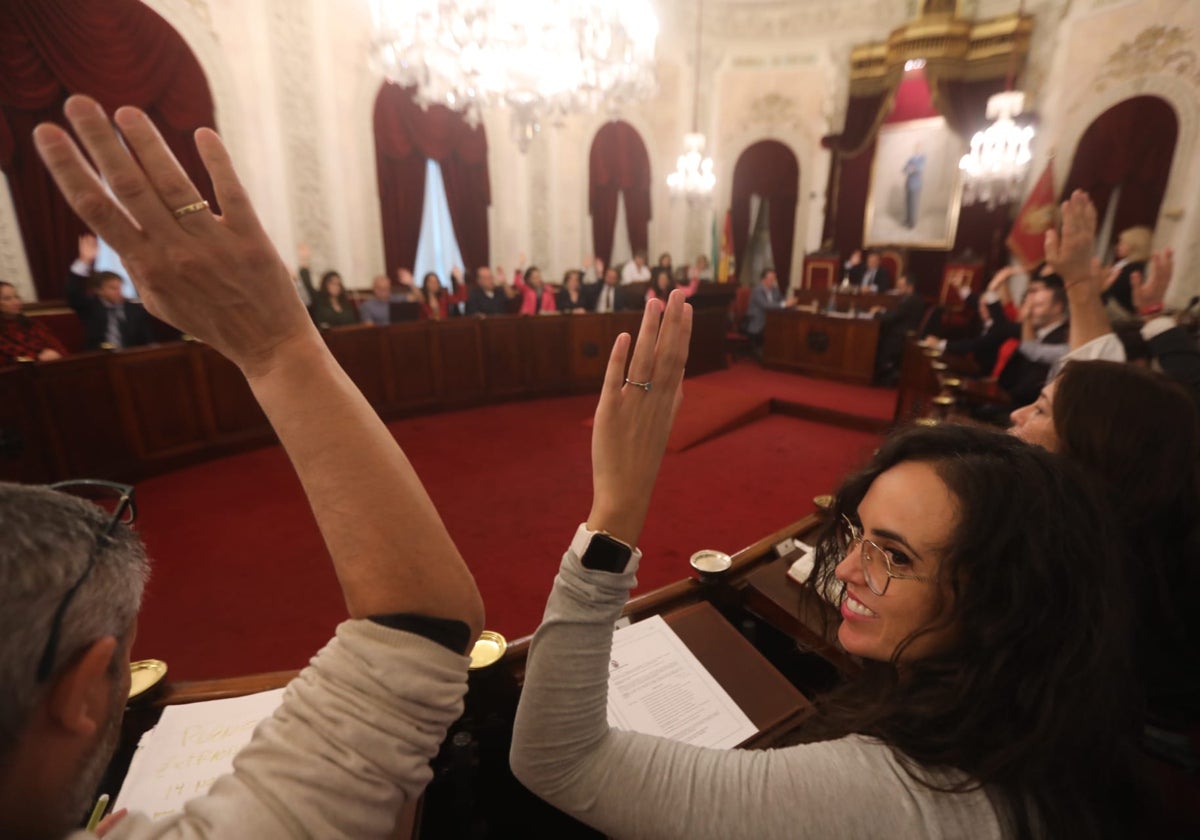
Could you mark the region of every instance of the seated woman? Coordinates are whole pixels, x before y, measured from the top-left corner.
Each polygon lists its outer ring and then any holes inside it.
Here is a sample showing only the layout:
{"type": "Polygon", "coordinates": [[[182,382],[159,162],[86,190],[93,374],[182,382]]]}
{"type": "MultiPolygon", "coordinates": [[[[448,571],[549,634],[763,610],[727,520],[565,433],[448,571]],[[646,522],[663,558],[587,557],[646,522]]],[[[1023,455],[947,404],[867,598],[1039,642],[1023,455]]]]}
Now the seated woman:
{"type": "Polygon", "coordinates": [[[540,269],[535,266],[531,266],[523,272],[519,270],[515,271],[513,276],[514,288],[521,297],[521,302],[519,314],[526,315],[532,315],[556,311],[556,298],[554,290],[545,284],[540,269]]]}
{"type": "Polygon", "coordinates": [[[61,358],[67,353],[64,346],[42,322],[29,318],[22,313],[22,301],[14,285],[0,280],[0,365],[6,365],[21,360],[49,361],[61,358]]]}
{"type": "Polygon", "coordinates": [[[461,273],[457,269],[452,272],[452,280],[455,289],[453,293],[446,289],[435,272],[429,272],[423,277],[420,301],[421,305],[420,320],[443,320],[451,316],[452,312],[456,312],[457,305],[465,300],[466,288],[461,281],[461,273]]]}
{"type": "Polygon", "coordinates": [[[349,325],[359,323],[359,316],[354,303],[344,286],[342,279],[336,271],[328,271],[322,276],[318,290],[313,289],[308,268],[301,266],[300,277],[309,293],[312,303],[309,310],[313,321],[321,328],[349,325]]]}
{"type": "Polygon", "coordinates": [[[582,289],[582,272],[576,269],[572,269],[565,272],[561,288],[556,298],[557,311],[565,313],[585,313],[589,311],[588,301],[582,289]]]}
{"type": "Polygon", "coordinates": [[[606,697],[613,624],[624,606],[641,558],[637,545],[680,390],[690,316],[678,292],[668,305],[655,350],[658,304],[652,301],[623,386],[628,336],[617,339],[592,431],[594,506],[563,559],[542,624],[531,645],[510,760],[518,778],[550,803],[613,837],[1067,837],[1132,836],[1137,815],[1130,772],[1137,704],[1129,694],[1128,619],[1121,606],[1122,567],[1102,512],[1083,482],[1062,459],[999,433],[961,426],[918,427],[887,439],[865,470],[843,483],[818,542],[814,579],[843,595],[838,637],[846,650],[865,659],[862,674],[820,701],[808,744],[769,751],[708,750],[607,726],[606,697]]]}
{"type": "Polygon", "coordinates": [[[646,291],[645,300],[655,298],[665,303],[675,286],[669,268],[659,266],[652,269],[650,283],[646,291]]]}
{"type": "Polygon", "coordinates": [[[1130,549],[1124,555],[1134,563],[1129,573],[1136,604],[1135,660],[1145,687],[1147,722],[1156,728],[1184,732],[1200,727],[1200,616],[1190,603],[1200,579],[1200,416],[1188,391],[1165,375],[1131,364],[1107,361],[1070,361],[1033,404],[1012,413],[1012,435],[1062,455],[1082,466],[1094,486],[1107,494],[1117,525],[1130,549]]]}

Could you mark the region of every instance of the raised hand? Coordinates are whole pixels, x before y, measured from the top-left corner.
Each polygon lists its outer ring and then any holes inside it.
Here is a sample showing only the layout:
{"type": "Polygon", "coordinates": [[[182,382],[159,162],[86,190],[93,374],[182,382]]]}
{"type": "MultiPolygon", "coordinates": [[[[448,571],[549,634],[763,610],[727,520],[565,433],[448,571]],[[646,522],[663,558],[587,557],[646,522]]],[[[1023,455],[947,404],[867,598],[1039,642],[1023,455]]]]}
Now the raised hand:
{"type": "Polygon", "coordinates": [[[399,285],[409,288],[414,288],[414,278],[412,272],[405,268],[397,268],[397,278],[399,285]]]}
{"type": "Polygon", "coordinates": [[[297,245],[297,253],[298,263],[300,267],[309,267],[311,263],[311,248],[307,243],[302,242],[297,245]]]}
{"type": "Polygon", "coordinates": [[[1087,193],[1077,189],[1061,206],[1061,235],[1052,228],[1045,233],[1045,248],[1046,260],[1063,279],[1065,286],[1069,288],[1079,283],[1086,283],[1094,287],[1098,296],[1104,279],[1099,260],[1093,256],[1095,246],[1097,217],[1096,210],[1087,193]]]}
{"type": "Polygon", "coordinates": [[[1173,275],[1173,250],[1169,248],[1152,254],[1146,276],[1137,271],[1131,273],[1132,301],[1137,311],[1161,309],[1164,300],[1173,275]]]}
{"type": "Polygon", "coordinates": [[[665,305],[655,298],[648,301],[626,380],[625,372],[631,341],[630,334],[622,333],[614,343],[595,417],[592,440],[593,504],[586,524],[593,530],[604,530],[630,545],[637,545],[673,421],[682,399],[682,381],[692,326],[692,309],[681,290],[674,290],[665,305]]]}
{"type": "Polygon", "coordinates": [[[79,260],[90,265],[94,263],[98,254],[98,241],[96,236],[89,233],[85,233],[79,237],[78,244],[78,256],[79,260]]]}
{"type": "Polygon", "coordinates": [[[211,178],[224,214],[218,217],[207,209],[181,214],[177,211],[195,205],[202,198],[143,111],[127,107],[116,110],[115,119],[128,147],[122,143],[102,108],[92,99],[79,95],[68,98],[63,112],[115,195],[114,201],[67,132],[52,124],[40,124],[34,132],[35,146],[65,198],[82,220],[120,254],[149,312],[209,344],[241,367],[248,376],[269,369],[276,350],[291,342],[320,340],[293,288],[288,271],[262,227],[219,137],[211,129],[199,129],[195,135],[198,151],[211,178]]]}

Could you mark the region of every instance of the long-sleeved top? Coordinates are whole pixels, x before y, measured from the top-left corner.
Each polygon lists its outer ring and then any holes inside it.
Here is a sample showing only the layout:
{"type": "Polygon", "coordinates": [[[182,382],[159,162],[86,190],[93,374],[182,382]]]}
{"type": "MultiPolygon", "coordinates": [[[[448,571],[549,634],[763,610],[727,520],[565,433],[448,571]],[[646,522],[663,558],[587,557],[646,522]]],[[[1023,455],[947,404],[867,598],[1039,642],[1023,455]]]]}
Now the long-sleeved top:
{"type": "Polygon", "coordinates": [[[765,328],[767,310],[783,308],[782,294],[777,287],[769,289],[760,284],[754,287],[751,294],[747,310],[745,326],[745,332],[751,335],[761,335],[765,328]]]}
{"type": "MultiPolygon", "coordinates": [[[[513,734],[511,766],[518,779],[551,804],[608,835],[623,838],[813,838],[886,836],[895,840],[960,837],[1000,838],[1000,825],[992,805],[983,791],[958,794],[938,793],[910,778],[887,745],[859,736],[774,750],[754,751],[705,749],[656,737],[608,728],[606,700],[613,627],[633,585],[639,556],[636,552],[624,574],[585,570],[571,549],[563,560],[541,624],[532,643],[513,734]]],[[[944,785],[961,778],[930,771],[930,780],[944,785]]]]}
{"type": "MultiPolygon", "coordinates": [[[[1188,387],[1194,397],[1200,402],[1200,350],[1190,335],[1169,316],[1160,316],[1147,321],[1140,329],[1141,335],[1149,347],[1155,364],[1167,375],[1188,387]]],[[[1056,376],[1066,362],[1073,360],[1105,360],[1123,362],[1127,360],[1124,344],[1115,333],[1110,332],[1096,338],[1071,351],[1052,369],[1050,378],[1056,376]]]]}
{"type": "MultiPolygon", "coordinates": [[[[467,658],[423,636],[390,628],[369,620],[352,620],[340,624],[335,637],[289,685],[280,708],[257,728],[251,742],[234,758],[234,773],[218,779],[207,795],[190,801],[182,814],[153,822],[144,814],[129,814],[107,836],[113,840],[147,840],[151,838],[300,837],[391,838],[402,807],[421,793],[433,774],[430,765],[451,723],[461,714],[467,683],[467,658]]],[[[82,831],[71,834],[69,840],[85,840],[95,835],[82,831]]]]}
{"type": "Polygon", "coordinates": [[[327,294],[316,289],[312,283],[310,271],[307,267],[301,267],[298,272],[303,285],[312,302],[309,308],[310,317],[319,327],[331,327],[351,325],[359,323],[359,314],[351,302],[336,309],[327,294]]]}
{"type": "Polygon", "coordinates": [[[645,265],[639,267],[632,259],[623,266],[621,274],[621,284],[628,284],[638,282],[648,282],[651,278],[651,271],[649,266],[645,265]]]}
{"type": "Polygon", "coordinates": [[[557,311],[554,291],[548,285],[542,285],[540,296],[537,290],[525,282],[522,272],[514,272],[514,287],[521,297],[521,302],[519,314],[530,315],[557,311]]]}
{"type": "Polygon", "coordinates": [[[140,304],[126,300],[114,306],[87,292],[86,288],[90,277],[82,271],[90,271],[89,266],[77,260],[69,274],[66,286],[66,295],[69,306],[77,313],[84,327],[86,348],[90,350],[98,349],[107,344],[117,349],[150,344],[153,339],[148,315],[140,304]]]}
{"type": "Polygon", "coordinates": [[[602,283],[595,287],[590,309],[595,312],[602,313],[620,311],[630,308],[627,292],[618,285],[614,286],[602,283]]]}
{"type": "Polygon", "coordinates": [[[11,317],[0,316],[0,364],[10,364],[21,358],[37,359],[39,354],[45,350],[53,350],[64,356],[68,353],[62,344],[45,325],[39,321],[22,315],[11,317]]]}
{"type": "Polygon", "coordinates": [[[470,288],[466,300],[466,315],[502,315],[507,313],[507,297],[504,291],[497,285],[490,293],[477,285],[470,288]]]}
{"type": "Polygon", "coordinates": [[[588,310],[590,304],[589,299],[590,295],[586,289],[581,287],[578,292],[576,297],[573,299],[568,289],[564,287],[557,292],[556,301],[556,307],[557,311],[568,313],[572,312],[578,309],[588,310]]]}

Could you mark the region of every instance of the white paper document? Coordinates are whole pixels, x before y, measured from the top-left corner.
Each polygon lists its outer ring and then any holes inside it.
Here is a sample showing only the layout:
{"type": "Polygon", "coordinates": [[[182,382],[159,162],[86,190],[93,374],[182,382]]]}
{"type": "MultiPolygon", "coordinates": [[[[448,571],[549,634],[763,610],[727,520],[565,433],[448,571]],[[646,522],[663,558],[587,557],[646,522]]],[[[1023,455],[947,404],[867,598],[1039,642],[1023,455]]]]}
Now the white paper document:
{"type": "Polygon", "coordinates": [[[234,757],[250,740],[256,726],[274,713],[281,703],[284,688],[233,698],[165,707],[158,724],[142,736],[113,809],[127,808],[132,812],[142,812],[155,819],[175,814],[191,799],[204,795],[219,777],[231,772],[234,757]]]}
{"type": "Polygon", "coordinates": [[[756,734],[757,728],[660,616],[653,616],[615,632],[610,663],[607,712],[609,725],[619,729],[654,735],[703,747],[728,749],[736,746],[756,734]]]}

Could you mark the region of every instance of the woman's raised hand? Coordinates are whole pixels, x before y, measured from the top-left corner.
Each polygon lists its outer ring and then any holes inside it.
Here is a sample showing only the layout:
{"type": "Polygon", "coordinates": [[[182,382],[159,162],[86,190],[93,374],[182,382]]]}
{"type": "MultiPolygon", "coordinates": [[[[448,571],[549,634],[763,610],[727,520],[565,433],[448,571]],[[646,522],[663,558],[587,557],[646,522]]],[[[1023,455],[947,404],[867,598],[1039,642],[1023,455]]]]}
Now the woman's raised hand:
{"type": "Polygon", "coordinates": [[[130,106],[116,110],[115,119],[128,150],[102,108],[91,98],[76,95],[68,99],[63,110],[96,168],[91,166],[66,131],[52,124],[39,124],[34,133],[36,148],[69,204],[85,223],[119,253],[149,312],[208,343],[252,376],[269,369],[278,350],[291,342],[320,340],[292,286],[288,270],[262,227],[218,135],[202,127],[194,134],[198,151],[211,178],[223,215],[218,216],[206,209],[182,214],[176,211],[198,204],[202,197],[144,113],[130,106]],[[111,197],[96,170],[112,190],[111,197]]]}
{"type": "Polygon", "coordinates": [[[614,343],[595,417],[592,440],[593,506],[586,525],[592,530],[605,530],[621,541],[637,546],[670,430],[682,398],[682,382],[692,327],[692,309],[681,290],[672,291],[666,305],[656,299],[648,300],[633,357],[629,361],[630,335],[623,332],[614,343]]]}

